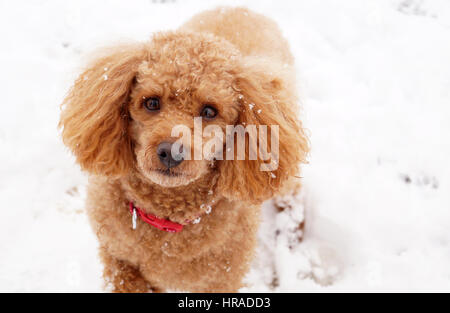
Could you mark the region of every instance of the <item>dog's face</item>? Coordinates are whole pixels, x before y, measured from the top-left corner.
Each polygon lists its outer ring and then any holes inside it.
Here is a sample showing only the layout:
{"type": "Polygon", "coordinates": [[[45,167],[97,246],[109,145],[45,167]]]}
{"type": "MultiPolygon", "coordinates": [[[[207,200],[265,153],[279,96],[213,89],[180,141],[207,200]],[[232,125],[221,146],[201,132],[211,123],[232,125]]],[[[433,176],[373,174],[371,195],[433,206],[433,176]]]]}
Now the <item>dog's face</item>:
{"type": "Polygon", "coordinates": [[[260,201],[271,197],[289,176],[297,174],[299,163],[304,162],[308,149],[307,140],[295,111],[296,98],[292,79],[282,65],[252,56],[243,56],[230,42],[208,34],[172,32],[156,34],[149,43],[123,47],[108,52],[108,55],[97,60],[78,78],[65,100],[60,122],[64,142],[74,153],[81,167],[93,174],[111,176],[125,176],[137,170],[153,184],[168,188],[194,184],[201,177],[215,171],[219,177],[216,190],[228,198],[260,201]],[[182,145],[173,147],[178,135],[172,136],[174,126],[185,125],[194,137],[194,120],[197,116],[201,120],[203,129],[212,124],[219,126],[225,135],[227,125],[277,125],[279,129],[279,157],[277,169],[271,172],[260,171],[261,160],[248,160],[248,149],[245,160],[215,160],[195,151],[204,147],[193,143],[192,137],[183,137],[182,145]],[[191,151],[191,159],[186,159],[186,151],[191,151]]]}
{"type": "Polygon", "coordinates": [[[186,36],[178,37],[163,37],[153,39],[149,47],[149,58],[139,65],[129,104],[130,119],[129,132],[132,138],[138,168],[151,182],[167,187],[172,187],[189,184],[211,171],[217,164],[210,158],[204,158],[201,151],[206,140],[203,140],[203,145],[194,145],[194,117],[200,117],[202,128],[212,124],[217,125],[225,132],[225,125],[234,125],[237,120],[240,108],[238,94],[233,88],[233,59],[238,58],[238,52],[225,43],[199,37],[186,36]],[[171,135],[177,125],[188,127],[190,136],[182,138],[183,142],[178,151],[172,151],[173,145],[177,139],[171,135]],[[186,158],[186,153],[182,155],[183,149],[190,151],[191,158],[186,158]],[[194,155],[201,155],[201,160],[194,160],[194,155]]]}

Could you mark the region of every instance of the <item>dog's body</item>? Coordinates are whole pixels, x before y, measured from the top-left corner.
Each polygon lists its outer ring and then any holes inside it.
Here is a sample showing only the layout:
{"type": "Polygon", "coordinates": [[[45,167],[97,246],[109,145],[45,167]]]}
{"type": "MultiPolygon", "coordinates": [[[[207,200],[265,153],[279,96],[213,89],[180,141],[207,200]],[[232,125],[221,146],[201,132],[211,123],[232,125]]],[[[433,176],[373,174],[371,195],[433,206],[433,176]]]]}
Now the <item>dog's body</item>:
{"type": "Polygon", "coordinates": [[[106,281],[112,283],[114,290],[126,292],[169,289],[199,292],[224,292],[235,291],[241,286],[242,277],[248,270],[255,246],[259,212],[262,201],[297,188],[299,184],[290,182],[309,149],[300,123],[296,117],[296,100],[293,72],[293,58],[276,25],[266,18],[245,9],[220,9],[199,14],[175,32],[158,34],[149,45],[127,47],[97,61],[78,80],[65,102],[66,106],[61,119],[64,141],[72,149],[83,169],[91,172],[87,204],[87,211],[93,228],[100,242],[100,254],[105,267],[104,274],[106,281]],[[207,103],[215,102],[221,115],[217,120],[219,125],[232,124],[280,125],[280,157],[278,169],[270,173],[258,171],[259,161],[184,161],[178,175],[163,175],[158,161],[153,159],[155,147],[170,136],[170,127],[179,123],[191,124],[187,117],[196,116],[195,99],[200,97],[207,103]],[[180,233],[164,232],[139,220],[134,230],[128,205],[132,202],[147,212],[185,225],[180,233]],[[147,97],[149,92],[157,94],[170,112],[162,108],[158,114],[149,115],[141,110],[139,99],[147,97]],[[250,103],[256,106],[254,112],[246,106],[250,103]]]}
{"type": "Polygon", "coordinates": [[[129,178],[115,182],[99,178],[90,184],[88,211],[91,221],[103,248],[101,254],[107,275],[112,281],[117,291],[145,291],[149,287],[159,290],[169,289],[178,290],[189,290],[195,292],[235,292],[240,285],[242,277],[248,268],[254,248],[258,217],[258,207],[244,202],[230,201],[222,198],[214,203],[210,214],[204,214],[198,224],[186,225],[180,233],[165,232],[141,222],[134,231],[131,226],[131,215],[127,208],[129,199],[134,199],[145,208],[152,208],[156,202],[169,208],[201,207],[208,195],[209,182],[205,181],[202,190],[183,188],[175,198],[172,190],[147,185],[137,178],[129,178]],[[158,200],[154,199],[154,194],[158,195],[158,200]],[[105,193],[112,195],[105,198],[105,193]],[[138,188],[132,184],[139,184],[138,188]],[[144,277],[148,287],[144,282],[144,277]]]}

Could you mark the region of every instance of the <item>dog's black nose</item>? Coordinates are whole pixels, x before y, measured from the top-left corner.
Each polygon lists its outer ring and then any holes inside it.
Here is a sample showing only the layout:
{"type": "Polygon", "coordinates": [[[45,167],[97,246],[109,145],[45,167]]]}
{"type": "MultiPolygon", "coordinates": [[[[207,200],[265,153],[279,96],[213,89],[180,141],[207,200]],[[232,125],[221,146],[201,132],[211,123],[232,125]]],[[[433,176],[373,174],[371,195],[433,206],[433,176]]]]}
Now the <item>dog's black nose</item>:
{"type": "Polygon", "coordinates": [[[173,144],[169,142],[163,142],[158,145],[157,150],[157,154],[162,164],[169,169],[178,166],[183,160],[182,147],[181,145],[179,150],[176,154],[172,156],[172,146],[173,144]]]}

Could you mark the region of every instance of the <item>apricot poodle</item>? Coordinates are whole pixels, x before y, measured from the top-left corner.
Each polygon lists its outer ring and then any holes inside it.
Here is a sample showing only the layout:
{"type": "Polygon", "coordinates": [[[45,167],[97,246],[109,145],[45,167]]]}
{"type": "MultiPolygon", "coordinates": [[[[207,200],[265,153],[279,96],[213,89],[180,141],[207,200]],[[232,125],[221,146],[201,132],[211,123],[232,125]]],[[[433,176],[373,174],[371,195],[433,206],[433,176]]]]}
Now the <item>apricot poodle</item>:
{"type": "MultiPolygon", "coordinates": [[[[173,290],[199,292],[235,292],[241,287],[243,277],[248,270],[254,252],[261,202],[283,193],[294,192],[298,187],[299,164],[304,163],[308,149],[308,141],[298,117],[293,59],[286,41],[274,21],[243,8],[222,8],[198,14],[177,30],[153,34],[151,41],[107,49],[102,57],[97,58],[77,79],[64,101],[60,123],[64,143],[71,149],[82,169],[89,173],[87,212],[93,229],[99,240],[105,280],[116,292],[139,292],[173,290]],[[185,154],[173,155],[172,146],[176,139],[171,134],[173,127],[182,124],[194,130],[194,117],[202,117],[202,128],[213,123],[225,131],[226,125],[278,125],[279,156],[276,169],[269,171],[259,170],[264,160],[184,159],[185,154]]],[[[187,150],[196,148],[186,143],[187,150]]]]}

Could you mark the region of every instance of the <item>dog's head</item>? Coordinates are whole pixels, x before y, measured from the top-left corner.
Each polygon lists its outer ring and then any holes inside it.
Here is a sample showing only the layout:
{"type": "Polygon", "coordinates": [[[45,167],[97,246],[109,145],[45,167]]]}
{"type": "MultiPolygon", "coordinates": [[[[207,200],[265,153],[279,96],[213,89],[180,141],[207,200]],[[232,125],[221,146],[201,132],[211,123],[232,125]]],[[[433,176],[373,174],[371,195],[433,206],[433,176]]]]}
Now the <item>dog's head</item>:
{"type": "MultiPolygon", "coordinates": [[[[297,173],[299,163],[303,162],[308,149],[306,137],[294,111],[296,106],[295,87],[283,67],[267,64],[267,60],[242,55],[233,45],[212,35],[180,32],[156,34],[149,43],[119,47],[99,58],[78,78],[65,100],[60,122],[64,142],[73,152],[82,168],[94,174],[112,176],[123,176],[137,169],[149,182],[166,187],[177,187],[195,183],[198,179],[214,172],[219,176],[217,187],[222,194],[233,199],[263,200],[271,196],[289,176],[297,173]],[[245,151],[245,160],[227,160],[223,152],[223,160],[216,160],[218,153],[226,151],[226,125],[269,125],[278,125],[279,156],[274,171],[260,171],[263,160],[249,160],[249,146],[245,151]],[[205,135],[212,124],[224,132],[223,144],[218,148],[208,149],[208,138],[203,138],[202,143],[195,145],[194,134],[199,131],[205,135]],[[174,129],[181,125],[191,133],[181,139],[173,136],[174,129]],[[206,152],[214,151],[214,157],[206,152]]],[[[270,151],[271,138],[267,142],[270,151]]]]}

